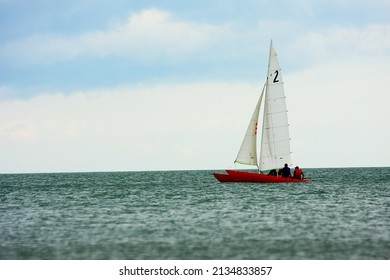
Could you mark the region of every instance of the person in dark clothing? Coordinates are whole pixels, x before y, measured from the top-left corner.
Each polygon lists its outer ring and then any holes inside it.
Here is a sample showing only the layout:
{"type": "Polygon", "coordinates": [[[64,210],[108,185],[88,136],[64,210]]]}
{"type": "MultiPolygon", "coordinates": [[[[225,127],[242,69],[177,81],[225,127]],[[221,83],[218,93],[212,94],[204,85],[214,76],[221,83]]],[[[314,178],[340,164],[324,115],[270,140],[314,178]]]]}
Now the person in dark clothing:
{"type": "Polygon", "coordinates": [[[273,169],[269,171],[268,176],[277,176],[277,174],[276,169],[273,169]]]}
{"type": "Polygon", "coordinates": [[[291,172],[290,167],[289,169],[287,162],[284,166],[283,170],[282,171],[282,177],[288,178],[291,177],[291,172]]]}

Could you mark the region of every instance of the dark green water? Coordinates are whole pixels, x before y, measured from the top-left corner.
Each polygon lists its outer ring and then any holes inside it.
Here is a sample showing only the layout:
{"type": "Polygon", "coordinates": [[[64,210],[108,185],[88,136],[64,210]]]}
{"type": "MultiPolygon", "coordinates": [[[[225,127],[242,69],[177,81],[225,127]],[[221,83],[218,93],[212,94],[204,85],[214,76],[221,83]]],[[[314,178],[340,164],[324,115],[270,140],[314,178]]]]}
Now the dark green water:
{"type": "Polygon", "coordinates": [[[349,169],[306,169],[305,173],[316,181],[305,184],[222,184],[213,179],[211,171],[193,171],[33,174],[0,175],[0,259],[390,259],[390,168],[353,168],[349,169]]]}

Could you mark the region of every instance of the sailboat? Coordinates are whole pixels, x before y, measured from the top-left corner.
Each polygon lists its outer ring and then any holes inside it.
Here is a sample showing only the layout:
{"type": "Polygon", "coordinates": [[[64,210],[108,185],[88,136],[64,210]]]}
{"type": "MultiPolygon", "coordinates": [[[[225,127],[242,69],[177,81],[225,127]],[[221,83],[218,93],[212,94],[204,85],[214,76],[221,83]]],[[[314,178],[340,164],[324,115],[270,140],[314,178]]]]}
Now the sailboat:
{"type": "Polygon", "coordinates": [[[269,55],[268,72],[267,79],[254,111],[239,151],[234,163],[257,167],[258,172],[252,172],[236,170],[226,170],[226,174],[213,173],[214,177],[221,182],[244,182],[267,183],[307,182],[311,180],[287,178],[278,175],[274,176],[261,173],[270,170],[278,170],[286,164],[291,165],[291,158],[289,128],[287,113],[286,100],[281,71],[275,50],[271,40],[269,55]],[[259,114],[263,104],[263,118],[259,160],[257,154],[257,137],[259,114]]]}

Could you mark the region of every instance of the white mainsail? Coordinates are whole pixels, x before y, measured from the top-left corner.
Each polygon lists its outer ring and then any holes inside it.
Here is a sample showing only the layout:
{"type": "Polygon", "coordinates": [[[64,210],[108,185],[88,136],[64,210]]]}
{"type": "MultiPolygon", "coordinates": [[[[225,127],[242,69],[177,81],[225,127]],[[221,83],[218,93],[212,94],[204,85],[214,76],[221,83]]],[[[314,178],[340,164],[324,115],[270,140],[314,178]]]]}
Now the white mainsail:
{"type": "Polygon", "coordinates": [[[272,41],[271,41],[269,57],[268,74],[267,78],[264,105],[264,111],[262,133],[261,148],[259,170],[279,169],[286,163],[291,166],[291,155],[290,146],[289,127],[288,123],[286,102],[281,71],[276,53],[273,47],[272,41]]]}
{"type": "Polygon", "coordinates": [[[257,155],[257,133],[259,114],[262,101],[264,93],[265,85],[264,85],[263,89],[257,104],[253,113],[241,146],[236,159],[235,163],[258,166],[257,155]]]}

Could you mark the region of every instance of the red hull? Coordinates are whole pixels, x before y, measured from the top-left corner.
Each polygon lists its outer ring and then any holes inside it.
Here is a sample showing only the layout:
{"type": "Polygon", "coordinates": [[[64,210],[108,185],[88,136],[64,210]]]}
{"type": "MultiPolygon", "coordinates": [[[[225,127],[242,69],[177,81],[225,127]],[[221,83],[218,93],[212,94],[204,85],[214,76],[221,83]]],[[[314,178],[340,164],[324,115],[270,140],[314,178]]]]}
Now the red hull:
{"type": "Polygon", "coordinates": [[[286,178],[278,176],[270,176],[263,174],[247,172],[230,170],[226,170],[227,174],[219,174],[215,173],[213,174],[218,181],[223,183],[234,182],[238,182],[261,183],[294,183],[311,182],[307,179],[303,180],[291,178],[286,178]]]}

